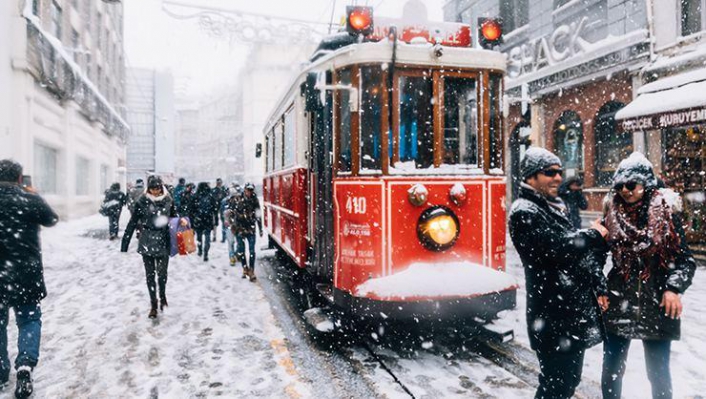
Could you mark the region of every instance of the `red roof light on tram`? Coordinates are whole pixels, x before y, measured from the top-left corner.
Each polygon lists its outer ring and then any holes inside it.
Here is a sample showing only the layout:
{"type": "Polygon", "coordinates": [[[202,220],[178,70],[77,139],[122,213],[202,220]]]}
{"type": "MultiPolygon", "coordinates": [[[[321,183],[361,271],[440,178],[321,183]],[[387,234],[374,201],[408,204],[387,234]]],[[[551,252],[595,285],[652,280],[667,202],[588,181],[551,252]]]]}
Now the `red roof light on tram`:
{"type": "Polygon", "coordinates": [[[482,48],[488,49],[492,49],[502,43],[503,37],[502,20],[498,19],[482,18],[478,18],[479,43],[482,48]]]}
{"type": "Polygon", "coordinates": [[[347,6],[346,11],[347,16],[346,21],[346,29],[349,34],[354,35],[370,35],[373,31],[373,12],[371,7],[365,7],[347,6]]]}

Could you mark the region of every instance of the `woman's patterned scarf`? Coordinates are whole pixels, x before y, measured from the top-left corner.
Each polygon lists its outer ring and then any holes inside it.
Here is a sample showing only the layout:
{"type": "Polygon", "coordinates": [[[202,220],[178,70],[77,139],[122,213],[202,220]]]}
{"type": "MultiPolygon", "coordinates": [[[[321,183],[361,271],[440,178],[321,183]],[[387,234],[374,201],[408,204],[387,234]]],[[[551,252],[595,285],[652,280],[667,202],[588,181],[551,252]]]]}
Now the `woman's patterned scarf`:
{"type": "Polygon", "coordinates": [[[660,268],[669,268],[680,248],[680,239],[672,221],[672,210],[658,190],[647,190],[642,200],[634,204],[626,204],[619,195],[615,194],[605,221],[609,233],[607,238],[619,271],[627,281],[633,265],[645,265],[640,272],[640,278],[645,282],[650,276],[650,265],[656,265],[660,268]]]}

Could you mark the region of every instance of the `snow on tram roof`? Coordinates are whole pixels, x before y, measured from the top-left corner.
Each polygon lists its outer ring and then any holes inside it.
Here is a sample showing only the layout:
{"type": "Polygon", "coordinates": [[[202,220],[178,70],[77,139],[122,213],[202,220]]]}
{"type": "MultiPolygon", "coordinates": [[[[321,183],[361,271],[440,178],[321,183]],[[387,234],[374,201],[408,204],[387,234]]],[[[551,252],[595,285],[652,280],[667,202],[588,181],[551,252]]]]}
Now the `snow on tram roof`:
{"type": "MultiPolygon", "coordinates": [[[[432,54],[433,45],[429,43],[409,44],[398,41],[395,61],[398,67],[444,67],[452,70],[456,68],[506,71],[506,55],[496,51],[466,47],[456,47],[442,46],[443,54],[440,58],[432,54]]],[[[268,117],[265,127],[265,132],[272,128],[278,116],[284,112],[300,83],[304,80],[307,73],[336,69],[351,65],[362,64],[390,64],[392,60],[392,43],[388,41],[368,42],[348,45],[333,51],[307,65],[299,72],[268,117]]]]}

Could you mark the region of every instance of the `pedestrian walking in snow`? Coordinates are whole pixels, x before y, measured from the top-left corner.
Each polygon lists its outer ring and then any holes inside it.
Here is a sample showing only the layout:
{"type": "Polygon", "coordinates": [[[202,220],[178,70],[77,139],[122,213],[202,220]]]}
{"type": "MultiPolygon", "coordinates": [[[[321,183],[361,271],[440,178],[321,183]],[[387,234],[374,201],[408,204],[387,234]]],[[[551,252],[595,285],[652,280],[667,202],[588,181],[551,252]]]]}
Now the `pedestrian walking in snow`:
{"type": "Polygon", "coordinates": [[[224,216],[224,223],[226,227],[226,234],[230,265],[235,266],[237,259],[235,248],[236,220],[236,209],[238,204],[243,198],[243,194],[242,190],[238,185],[234,188],[230,188],[229,197],[225,199],[224,216]]]}
{"type": "Polygon", "coordinates": [[[195,184],[191,183],[186,184],[185,188],[180,194],[179,205],[177,208],[178,215],[182,216],[189,217],[191,213],[191,209],[193,204],[193,196],[195,189],[195,184]]]}
{"type": "Polygon", "coordinates": [[[583,181],[577,176],[573,176],[566,179],[559,187],[559,196],[563,201],[566,204],[570,220],[576,229],[581,229],[581,221],[580,210],[586,210],[588,207],[588,203],[582,191],[583,181]]]}
{"type": "Polygon", "coordinates": [[[127,201],[127,195],[121,191],[120,184],[116,182],[111,185],[110,189],[106,191],[104,200],[102,206],[102,213],[108,217],[109,225],[109,235],[111,241],[118,238],[119,228],[119,220],[121,215],[122,209],[125,205],[127,201]]]}
{"type": "Polygon", "coordinates": [[[179,209],[181,201],[181,194],[185,191],[186,187],[186,182],[184,178],[179,178],[177,186],[176,185],[174,189],[174,193],[173,197],[176,208],[179,209]]]}
{"type": "Polygon", "coordinates": [[[531,347],[536,353],[540,366],[539,384],[534,398],[552,399],[571,398],[581,379],[585,349],[602,342],[604,335],[600,312],[607,302],[605,280],[601,270],[607,249],[604,236],[608,231],[596,221],[590,230],[577,230],[568,218],[566,207],[558,196],[558,189],[562,179],[561,159],[545,149],[534,147],[527,150],[521,164],[522,180],[519,199],[513,203],[509,218],[510,235],[524,266],[527,291],[527,324],[531,347]]]}
{"type": "Polygon", "coordinates": [[[148,180],[148,188],[144,195],[140,196],[135,204],[133,213],[124,233],[122,241],[121,252],[127,252],[132,235],[138,225],[142,226],[143,230],[139,238],[137,252],[142,255],[151,307],[148,316],[150,318],[156,318],[158,313],[157,284],[159,291],[159,308],[163,311],[168,304],[166,294],[166,287],[168,276],[168,266],[171,247],[168,222],[170,217],[177,216],[173,201],[159,176],[150,176],[148,180]],[[158,279],[155,285],[155,275],[158,279]]]}
{"type": "Polygon", "coordinates": [[[214,214],[213,235],[213,241],[216,242],[217,240],[217,227],[220,219],[221,223],[222,243],[226,241],[226,230],[224,222],[224,216],[220,209],[220,205],[223,200],[228,197],[228,188],[224,186],[221,178],[216,179],[216,187],[213,188],[213,196],[215,201],[218,206],[214,214]]]}
{"type": "Polygon", "coordinates": [[[218,205],[207,182],[202,182],[198,184],[197,190],[192,199],[190,219],[193,228],[196,234],[198,243],[198,255],[203,257],[203,261],[208,261],[208,257],[210,246],[211,232],[214,228],[214,215],[217,215],[218,205]]]}
{"type": "Polygon", "coordinates": [[[132,214],[134,211],[135,203],[140,196],[145,193],[144,183],[143,179],[137,179],[135,185],[128,191],[127,196],[127,205],[128,209],[132,214]]]}
{"type": "Polygon", "coordinates": [[[243,278],[249,277],[250,281],[256,281],[255,270],[255,261],[256,225],[261,238],[263,234],[259,201],[255,193],[255,186],[251,183],[247,183],[244,187],[244,192],[241,200],[235,202],[235,233],[237,244],[237,249],[236,256],[241,262],[243,269],[243,278]],[[245,241],[248,241],[248,257],[246,262],[245,245],[245,241]]]}
{"type": "Polygon", "coordinates": [[[10,307],[14,310],[15,318],[18,329],[18,354],[14,363],[17,374],[17,380],[15,394],[16,398],[27,398],[33,393],[33,383],[31,374],[39,359],[41,328],[42,324],[40,302],[47,294],[44,281],[41,246],[39,234],[41,226],[49,227],[57,224],[58,216],[40,196],[23,188],[20,183],[22,175],[22,165],[10,160],[0,160],[0,288],[0,356],[0,388],[7,385],[11,368],[7,347],[8,343],[7,332],[10,307]]]}
{"type": "Polygon", "coordinates": [[[671,341],[680,339],[680,320],[683,306],[680,297],[691,284],[695,270],[695,262],[686,243],[682,222],[668,200],[677,197],[670,189],[659,189],[652,165],[642,154],[636,152],[619,164],[613,179],[613,192],[609,197],[605,225],[609,232],[607,237],[613,260],[613,267],[608,274],[609,306],[605,314],[607,337],[604,347],[602,390],[604,399],[621,398],[622,382],[631,340],[638,339],[643,341],[648,378],[651,384],[653,398],[672,398],[670,363],[671,341]]]}

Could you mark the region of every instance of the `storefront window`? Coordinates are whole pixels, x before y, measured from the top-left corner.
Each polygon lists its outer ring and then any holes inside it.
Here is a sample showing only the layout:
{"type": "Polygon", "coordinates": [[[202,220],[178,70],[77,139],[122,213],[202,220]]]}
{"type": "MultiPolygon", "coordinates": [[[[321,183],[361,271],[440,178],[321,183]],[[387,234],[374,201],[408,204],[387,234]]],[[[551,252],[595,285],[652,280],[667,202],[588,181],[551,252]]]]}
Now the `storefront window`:
{"type": "Polygon", "coordinates": [[[688,243],[706,243],[706,176],[704,172],[706,168],[706,130],[702,125],[683,128],[667,129],[663,131],[663,139],[665,151],[665,162],[662,176],[667,187],[674,189],[683,195],[685,231],[688,243]]]}
{"type": "Polygon", "coordinates": [[[613,175],[620,161],[628,157],[633,150],[632,134],[618,130],[618,125],[615,120],[615,113],[619,110],[624,107],[623,103],[615,102],[611,101],[603,105],[597,114],[594,126],[596,142],[596,171],[597,185],[602,186],[611,186],[613,175]]]}
{"type": "Polygon", "coordinates": [[[400,120],[399,127],[399,159],[402,163],[413,162],[415,168],[427,168],[433,165],[434,148],[433,125],[433,105],[432,101],[433,91],[431,74],[423,76],[401,76],[399,82],[399,99],[400,103],[399,116],[400,120]]]}
{"type": "Polygon", "coordinates": [[[58,151],[52,148],[36,143],[34,144],[34,181],[33,183],[39,192],[43,194],[57,194],[57,181],[58,159],[58,151]]]}
{"type": "Polygon", "coordinates": [[[564,169],[577,171],[583,169],[583,127],[579,116],[575,111],[564,111],[554,125],[554,145],[556,153],[562,161],[564,169]]]}
{"type": "Polygon", "coordinates": [[[81,157],[76,157],[76,195],[83,196],[89,195],[89,191],[90,163],[88,159],[81,157]]]}
{"type": "Polygon", "coordinates": [[[508,33],[527,24],[529,20],[529,0],[500,0],[500,15],[503,21],[503,30],[508,33]]]}
{"type": "Polygon", "coordinates": [[[383,73],[380,66],[361,67],[362,85],[360,117],[361,119],[360,136],[360,163],[361,169],[374,170],[381,170],[381,144],[382,112],[383,96],[385,95],[383,87],[383,73]]]}
{"type": "Polygon", "coordinates": [[[443,164],[457,164],[478,165],[478,114],[477,87],[475,78],[453,78],[447,77],[444,81],[444,150],[443,164]]]}

